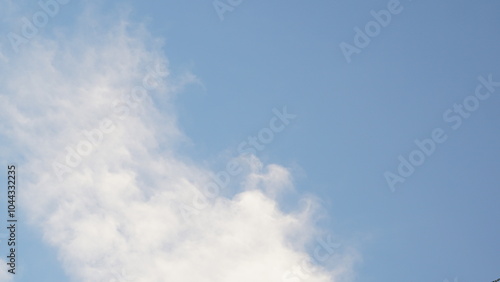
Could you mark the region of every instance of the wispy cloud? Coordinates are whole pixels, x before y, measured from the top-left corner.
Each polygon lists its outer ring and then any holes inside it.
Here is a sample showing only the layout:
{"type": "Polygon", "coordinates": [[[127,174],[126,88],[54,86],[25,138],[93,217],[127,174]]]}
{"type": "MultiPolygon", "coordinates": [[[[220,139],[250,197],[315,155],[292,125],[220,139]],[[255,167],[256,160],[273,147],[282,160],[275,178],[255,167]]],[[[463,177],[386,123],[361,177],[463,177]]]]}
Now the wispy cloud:
{"type": "MultiPolygon", "coordinates": [[[[273,196],[292,184],[289,170],[276,164],[265,166],[253,155],[246,156],[254,164],[243,178],[240,190],[231,197],[218,197],[209,202],[209,206],[190,220],[185,220],[179,203],[192,202],[192,196],[211,180],[212,171],[176,153],[177,146],[187,139],[179,128],[172,101],[158,109],[150,96],[161,97],[162,101],[171,101],[184,78],[178,79],[169,74],[168,63],[161,50],[161,41],[151,36],[142,25],[130,23],[123,15],[107,28],[94,29],[88,25],[88,14],[71,35],[59,31],[56,39],[35,38],[1,68],[0,116],[4,122],[1,129],[14,153],[7,157],[17,156],[24,172],[22,202],[31,223],[41,229],[46,242],[58,249],[59,258],[68,274],[77,281],[248,281],[301,281],[285,275],[298,265],[312,264],[306,245],[319,234],[313,223],[314,214],[309,208],[285,214],[273,196]],[[69,147],[74,148],[86,137],[84,132],[99,127],[103,120],[108,120],[113,127],[72,172],[59,180],[54,172],[53,163],[64,163],[69,147]],[[117,101],[134,100],[133,92],[152,68],[159,65],[165,70],[164,75],[135,107],[130,107],[126,118],[122,120],[116,109],[117,101]]],[[[307,281],[339,281],[351,272],[353,255],[346,254],[338,259],[338,266],[318,267],[307,273],[307,281]]]]}

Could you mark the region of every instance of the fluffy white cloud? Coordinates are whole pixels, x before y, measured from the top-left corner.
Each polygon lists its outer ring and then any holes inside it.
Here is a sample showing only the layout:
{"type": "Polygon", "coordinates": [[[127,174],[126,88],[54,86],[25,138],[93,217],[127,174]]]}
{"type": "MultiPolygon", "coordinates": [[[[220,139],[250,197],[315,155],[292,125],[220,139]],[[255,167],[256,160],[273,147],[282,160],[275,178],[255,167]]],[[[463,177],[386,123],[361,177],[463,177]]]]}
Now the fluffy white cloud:
{"type": "Polygon", "coordinates": [[[179,84],[195,80],[191,75],[175,79],[169,74],[167,60],[162,54],[160,41],[154,38],[140,25],[134,25],[122,17],[106,28],[93,29],[85,24],[98,21],[85,16],[73,35],[59,31],[55,39],[34,38],[18,55],[11,57],[1,70],[0,117],[3,121],[1,129],[18,158],[23,171],[23,187],[22,202],[31,222],[43,231],[45,241],[58,249],[60,259],[69,275],[76,281],[209,281],[218,282],[337,281],[351,273],[353,255],[339,256],[331,268],[312,267],[313,260],[306,251],[306,246],[318,233],[312,221],[314,214],[309,208],[290,213],[281,212],[275,196],[293,187],[289,170],[278,165],[265,166],[253,156],[242,158],[250,165],[240,189],[230,197],[219,197],[208,201],[208,206],[186,217],[184,206],[192,206],[193,200],[213,174],[210,170],[176,154],[178,144],[187,141],[178,127],[172,102],[179,84]],[[309,270],[300,277],[295,275],[297,268],[309,270]],[[167,102],[158,110],[153,100],[167,102]]]}

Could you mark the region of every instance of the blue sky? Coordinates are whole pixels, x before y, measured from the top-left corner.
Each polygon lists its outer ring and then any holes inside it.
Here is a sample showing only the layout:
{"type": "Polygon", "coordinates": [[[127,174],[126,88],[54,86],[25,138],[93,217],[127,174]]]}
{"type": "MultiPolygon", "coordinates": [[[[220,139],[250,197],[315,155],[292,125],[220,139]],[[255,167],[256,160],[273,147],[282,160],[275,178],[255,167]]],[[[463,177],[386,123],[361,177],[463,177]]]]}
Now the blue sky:
{"type": "MultiPolygon", "coordinates": [[[[41,9],[37,3],[3,1],[1,46],[2,164],[18,164],[20,187],[19,269],[13,281],[141,281],[169,281],[166,276],[190,282],[181,265],[210,281],[248,281],[279,281],[341,281],[492,281],[499,278],[498,173],[500,155],[498,130],[500,97],[498,38],[500,4],[494,1],[314,1],[242,1],[220,17],[211,1],[122,3],[117,1],[68,1],[36,34],[15,51],[7,35],[11,33],[22,35],[23,17],[30,19],[41,9]],[[182,191],[199,191],[232,160],[241,163],[244,171],[231,178],[228,185],[190,220],[179,216],[173,207],[191,196],[182,191]],[[74,147],[85,138],[81,131],[96,129],[108,117],[116,126],[89,155],[59,182],[53,168],[54,159],[63,164],[68,144],[74,147]],[[398,176],[399,156],[407,160],[418,147],[414,141],[431,139],[436,128],[447,136],[444,142],[431,141],[435,146],[411,175],[391,187],[385,176],[388,171],[398,176]],[[237,147],[251,136],[257,136],[284,107],[295,117],[253,156],[239,153],[237,147]],[[159,80],[122,121],[115,103],[153,71],[159,80]],[[364,48],[355,45],[356,28],[364,29],[374,18],[371,12],[396,10],[387,22],[364,48]],[[87,257],[81,251],[103,249],[92,232],[93,220],[104,235],[102,242],[121,242],[115,249],[87,257]],[[314,251],[324,238],[333,238],[336,247],[326,260],[319,263],[314,251]],[[191,243],[209,257],[234,260],[236,266],[211,265],[204,256],[187,251],[191,243]],[[306,276],[297,275],[300,263],[307,257],[321,269],[306,276]],[[254,248],[246,254],[227,238],[213,236],[221,231],[254,248]],[[359,50],[346,57],[340,46],[344,42],[359,50]],[[142,243],[138,229],[156,233],[142,243]],[[145,266],[134,259],[138,253],[151,259],[145,266]],[[454,105],[464,105],[466,113],[460,116],[454,105]],[[188,243],[178,238],[184,232],[191,234],[188,243]],[[150,225],[142,225],[140,215],[151,219],[150,225]],[[478,77],[493,81],[489,89],[478,77]],[[454,130],[451,118],[463,122],[454,130]],[[481,100],[475,93],[480,84],[480,94],[489,96],[481,100]],[[249,214],[235,212],[248,205],[249,214]],[[272,235],[261,239],[263,227],[272,235]],[[91,203],[100,194],[104,200],[91,203]],[[313,211],[303,208],[309,202],[313,211]],[[287,219],[295,218],[297,227],[287,219]]],[[[7,192],[2,192],[0,206],[5,210],[7,192]]],[[[0,237],[2,258],[7,246],[0,237]]]]}

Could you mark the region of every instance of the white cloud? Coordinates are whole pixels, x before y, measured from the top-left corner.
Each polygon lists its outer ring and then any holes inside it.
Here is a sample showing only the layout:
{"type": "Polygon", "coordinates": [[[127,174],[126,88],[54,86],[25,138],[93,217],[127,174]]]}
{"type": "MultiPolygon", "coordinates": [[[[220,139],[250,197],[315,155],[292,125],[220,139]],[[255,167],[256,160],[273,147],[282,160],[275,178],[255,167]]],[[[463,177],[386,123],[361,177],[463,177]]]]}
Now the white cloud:
{"type": "Polygon", "coordinates": [[[0,281],[3,281],[8,282],[13,281],[13,275],[8,272],[9,266],[7,265],[7,261],[3,259],[0,259],[0,266],[1,264],[0,271],[0,281]]]}
{"type": "MultiPolygon", "coordinates": [[[[31,222],[43,231],[44,239],[58,250],[60,260],[68,274],[76,281],[174,281],[254,282],[301,281],[293,278],[284,279],[284,275],[310,259],[306,251],[306,243],[319,233],[312,221],[314,213],[307,209],[290,213],[282,212],[274,196],[293,188],[290,171],[279,165],[264,166],[253,156],[251,169],[238,192],[232,198],[218,197],[199,213],[187,220],[182,215],[182,203],[190,204],[195,194],[210,180],[211,171],[176,154],[176,146],[187,139],[178,128],[173,104],[163,105],[160,112],[149,97],[135,102],[126,116],[117,111],[126,104],[117,102],[129,98],[131,89],[142,84],[147,71],[159,65],[168,66],[160,45],[142,26],[132,24],[121,17],[112,28],[96,31],[81,24],[71,36],[61,31],[54,40],[36,37],[1,69],[0,116],[4,122],[1,129],[10,139],[10,146],[22,157],[23,187],[22,202],[31,222]],[[114,130],[103,135],[102,140],[88,155],[83,156],[80,163],[58,180],[52,163],[66,164],[67,147],[76,149],[77,145],[87,138],[83,132],[97,129],[103,120],[111,120],[114,130]]],[[[316,282],[337,281],[352,270],[353,255],[344,255],[330,269],[320,268],[308,274],[307,281],[316,282]]],[[[159,85],[148,93],[169,102],[186,79],[196,81],[187,75],[177,79],[168,74],[159,85]]]]}

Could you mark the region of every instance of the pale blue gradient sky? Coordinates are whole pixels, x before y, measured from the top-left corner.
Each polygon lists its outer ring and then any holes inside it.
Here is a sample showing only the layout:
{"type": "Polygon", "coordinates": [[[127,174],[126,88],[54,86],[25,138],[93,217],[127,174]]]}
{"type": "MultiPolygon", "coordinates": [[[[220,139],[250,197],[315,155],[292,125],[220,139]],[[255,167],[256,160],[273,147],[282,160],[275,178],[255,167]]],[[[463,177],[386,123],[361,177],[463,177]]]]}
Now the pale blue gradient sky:
{"type": "MultiPolygon", "coordinates": [[[[478,83],[477,77],[492,75],[494,81],[500,81],[500,16],[500,4],[496,1],[400,1],[403,8],[369,45],[347,63],[339,47],[340,42],[353,43],[354,27],[362,27],[373,18],[369,11],[384,9],[389,1],[244,1],[221,21],[209,0],[201,1],[145,1],[130,4],[132,19],[145,24],[152,34],[166,39],[164,51],[175,71],[190,70],[203,84],[188,86],[176,99],[180,127],[193,142],[182,150],[195,161],[210,162],[228,148],[233,148],[266,125],[274,107],[286,106],[298,118],[257,155],[265,161],[296,168],[296,190],[320,197],[329,217],[319,222],[322,227],[338,236],[343,245],[354,245],[363,259],[355,267],[356,281],[369,282],[395,281],[418,282],[441,281],[458,277],[458,281],[489,282],[500,277],[499,187],[500,143],[499,125],[500,87],[455,131],[442,118],[443,112],[473,93],[478,83]],[[397,170],[399,155],[407,156],[416,147],[412,140],[430,137],[432,129],[444,128],[448,138],[411,176],[392,193],[384,178],[384,172],[397,170]]],[[[20,264],[24,268],[16,281],[67,281],[54,251],[41,243],[40,234],[24,225],[20,225],[20,264]]],[[[64,26],[70,29],[83,4],[75,1],[68,4],[37,36],[51,38],[55,29],[64,26]]],[[[2,27],[2,51],[7,57],[16,55],[10,48],[6,35],[15,25],[2,27]]],[[[35,3],[25,3],[15,16],[28,16],[38,9],[35,3]]],[[[99,13],[111,15],[120,1],[107,1],[99,13]]],[[[9,142],[2,139],[2,147],[9,147],[9,142]]]]}

